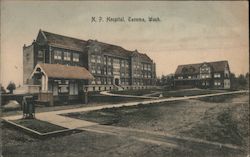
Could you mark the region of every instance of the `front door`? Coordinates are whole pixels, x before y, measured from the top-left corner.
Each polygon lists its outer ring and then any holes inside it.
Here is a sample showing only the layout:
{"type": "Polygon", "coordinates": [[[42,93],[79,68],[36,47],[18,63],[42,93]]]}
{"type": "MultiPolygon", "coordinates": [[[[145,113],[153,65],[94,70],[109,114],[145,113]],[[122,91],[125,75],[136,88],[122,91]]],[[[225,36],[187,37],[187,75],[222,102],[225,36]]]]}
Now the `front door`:
{"type": "Polygon", "coordinates": [[[67,80],[63,80],[59,82],[58,85],[58,95],[60,100],[59,101],[64,104],[68,104],[69,90],[69,81],[67,80]]]}
{"type": "Polygon", "coordinates": [[[117,77],[115,80],[115,85],[117,85],[118,87],[119,83],[119,79],[117,77]]]}

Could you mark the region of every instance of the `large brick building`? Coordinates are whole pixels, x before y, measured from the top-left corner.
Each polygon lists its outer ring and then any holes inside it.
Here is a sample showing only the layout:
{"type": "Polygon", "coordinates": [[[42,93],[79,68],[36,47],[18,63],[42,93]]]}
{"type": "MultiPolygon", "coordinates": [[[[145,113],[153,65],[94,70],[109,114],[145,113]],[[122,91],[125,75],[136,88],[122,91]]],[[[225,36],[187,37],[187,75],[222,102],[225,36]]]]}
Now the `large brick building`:
{"type": "Polygon", "coordinates": [[[149,88],[155,85],[156,79],[155,62],[145,54],[140,53],[136,50],[134,51],[130,51],[118,46],[101,42],[94,40],[87,40],[87,41],[65,36],[60,35],[40,30],[36,38],[31,45],[28,46],[24,45],[23,50],[23,76],[24,84],[28,84],[41,86],[41,90],[53,92],[54,95],[58,95],[62,91],[76,96],[81,89],[86,89],[89,91],[95,91],[119,89],[136,89],[149,88]],[[71,72],[70,71],[77,73],[83,74],[80,76],[71,72]]]}
{"type": "Polygon", "coordinates": [[[180,65],[177,67],[174,78],[174,84],[176,88],[190,88],[194,87],[203,88],[226,89],[230,89],[230,70],[229,66],[228,61],[218,61],[214,62],[207,62],[194,64],[180,65]]]}

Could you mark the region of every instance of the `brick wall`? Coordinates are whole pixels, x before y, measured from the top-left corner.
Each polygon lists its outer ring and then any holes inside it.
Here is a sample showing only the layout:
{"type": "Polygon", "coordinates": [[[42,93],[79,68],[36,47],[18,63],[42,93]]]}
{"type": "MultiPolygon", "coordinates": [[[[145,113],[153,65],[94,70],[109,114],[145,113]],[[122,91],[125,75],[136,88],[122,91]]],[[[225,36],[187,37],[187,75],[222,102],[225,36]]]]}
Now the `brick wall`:
{"type": "Polygon", "coordinates": [[[33,44],[27,47],[24,46],[23,49],[23,83],[26,84],[32,84],[32,80],[28,79],[33,70],[34,66],[34,46],[33,44]]]}

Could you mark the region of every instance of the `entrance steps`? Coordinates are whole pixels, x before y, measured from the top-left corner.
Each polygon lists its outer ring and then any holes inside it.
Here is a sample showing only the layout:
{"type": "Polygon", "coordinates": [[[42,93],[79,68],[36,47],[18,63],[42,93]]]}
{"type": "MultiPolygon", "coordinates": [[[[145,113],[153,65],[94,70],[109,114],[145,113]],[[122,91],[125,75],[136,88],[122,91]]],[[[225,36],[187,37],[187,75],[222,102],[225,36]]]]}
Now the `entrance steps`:
{"type": "Polygon", "coordinates": [[[124,88],[118,85],[113,84],[114,88],[118,91],[123,91],[124,89],[124,88]]]}

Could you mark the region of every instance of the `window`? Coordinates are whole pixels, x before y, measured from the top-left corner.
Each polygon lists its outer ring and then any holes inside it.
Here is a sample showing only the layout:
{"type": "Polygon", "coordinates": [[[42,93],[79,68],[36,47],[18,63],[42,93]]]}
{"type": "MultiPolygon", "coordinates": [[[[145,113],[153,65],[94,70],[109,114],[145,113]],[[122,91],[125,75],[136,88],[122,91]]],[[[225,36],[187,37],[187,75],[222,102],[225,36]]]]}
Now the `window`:
{"type": "Polygon", "coordinates": [[[78,86],[77,82],[71,81],[69,85],[70,90],[69,88],[69,94],[72,95],[77,95],[78,93],[78,86]]]}
{"type": "Polygon", "coordinates": [[[111,75],[112,73],[112,69],[110,68],[108,68],[108,75],[111,75]]]}
{"type": "Polygon", "coordinates": [[[183,77],[181,76],[179,76],[178,79],[183,79],[183,77]]]}
{"type": "Polygon", "coordinates": [[[58,50],[55,50],[54,53],[54,59],[59,60],[63,59],[62,58],[62,52],[58,50]]]}
{"type": "Polygon", "coordinates": [[[104,62],[103,60],[104,64],[105,66],[107,62],[107,59],[108,58],[104,57],[104,62]]]}
{"type": "Polygon", "coordinates": [[[107,73],[107,68],[105,66],[103,70],[104,75],[108,74],[107,73]]]}
{"type": "Polygon", "coordinates": [[[103,84],[105,84],[106,86],[107,82],[107,78],[103,78],[103,84]]]}
{"type": "Polygon", "coordinates": [[[108,58],[108,65],[111,65],[112,60],[110,59],[112,58],[108,58]]]}
{"type": "Polygon", "coordinates": [[[44,55],[43,51],[39,50],[41,51],[38,51],[38,56],[39,58],[43,58],[44,56],[44,55]]]}
{"type": "Polygon", "coordinates": [[[125,61],[125,65],[127,69],[129,66],[128,61],[125,61]]]}
{"type": "Polygon", "coordinates": [[[107,81],[109,85],[112,84],[112,79],[110,78],[108,78],[107,81]]]}
{"type": "Polygon", "coordinates": [[[152,66],[148,65],[148,70],[151,71],[151,67],[152,66]]]}
{"type": "Polygon", "coordinates": [[[95,80],[92,80],[91,83],[92,84],[94,85],[95,84],[95,80]]]}
{"type": "Polygon", "coordinates": [[[101,63],[101,56],[97,56],[97,63],[101,63]]]}
{"type": "Polygon", "coordinates": [[[69,52],[64,52],[64,60],[69,61],[71,60],[71,53],[69,52]]]}
{"type": "Polygon", "coordinates": [[[79,62],[79,54],[77,53],[73,53],[73,61],[75,62],[79,62]]]}
{"type": "Polygon", "coordinates": [[[101,74],[101,67],[99,66],[97,66],[97,74],[101,74]]]}
{"type": "Polygon", "coordinates": [[[95,63],[95,55],[91,55],[91,62],[95,63]]]}
{"type": "Polygon", "coordinates": [[[125,65],[124,60],[121,60],[121,67],[124,67],[125,65]]]}
{"type": "Polygon", "coordinates": [[[221,82],[217,81],[215,81],[214,84],[216,86],[220,86],[221,84],[221,82]]]}
{"type": "Polygon", "coordinates": [[[214,76],[214,78],[220,78],[222,76],[218,73],[215,73],[214,76]]]}
{"type": "Polygon", "coordinates": [[[91,68],[91,73],[95,74],[96,72],[97,71],[93,68],[92,70],[91,68]]]}
{"type": "Polygon", "coordinates": [[[96,84],[101,84],[101,79],[102,78],[98,77],[96,79],[96,84]]]}

